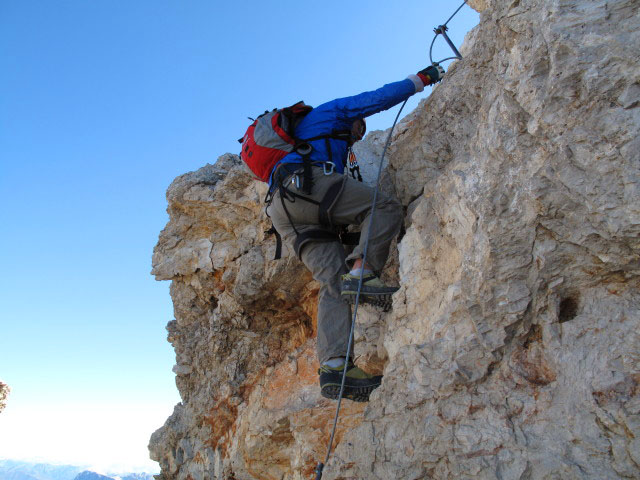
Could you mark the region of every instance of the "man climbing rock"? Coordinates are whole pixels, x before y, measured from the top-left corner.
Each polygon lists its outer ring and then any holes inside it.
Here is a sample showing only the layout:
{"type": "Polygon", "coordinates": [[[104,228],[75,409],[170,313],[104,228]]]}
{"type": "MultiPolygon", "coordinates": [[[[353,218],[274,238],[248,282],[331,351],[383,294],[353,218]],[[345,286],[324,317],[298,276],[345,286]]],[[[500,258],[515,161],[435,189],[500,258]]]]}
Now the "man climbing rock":
{"type": "Polygon", "coordinates": [[[363,137],[366,129],[364,118],[397,105],[412,95],[441,80],[444,70],[440,67],[431,66],[404,80],[386,85],[374,91],[331,101],[309,110],[294,127],[295,150],[284,157],[271,169],[270,184],[272,195],[267,211],[276,230],[295,251],[320,284],[318,303],[317,351],[321,367],[319,371],[322,396],[333,399],[338,398],[345,361],[347,369],[344,397],[357,401],[367,401],[371,392],[380,385],[382,377],[370,375],[354,365],[352,359],[346,357],[351,321],[350,303],[354,302],[361,273],[363,280],[360,302],[389,308],[391,295],[398,287],[384,285],[378,276],[386,263],[391,243],[398,233],[402,222],[402,209],[400,204],[380,192],[377,197],[374,225],[370,224],[374,189],[343,173],[351,146],[363,137]],[[359,243],[348,257],[335,229],[347,225],[357,225],[362,228],[359,243]],[[367,236],[369,240],[366,263],[362,259],[367,236]]]}

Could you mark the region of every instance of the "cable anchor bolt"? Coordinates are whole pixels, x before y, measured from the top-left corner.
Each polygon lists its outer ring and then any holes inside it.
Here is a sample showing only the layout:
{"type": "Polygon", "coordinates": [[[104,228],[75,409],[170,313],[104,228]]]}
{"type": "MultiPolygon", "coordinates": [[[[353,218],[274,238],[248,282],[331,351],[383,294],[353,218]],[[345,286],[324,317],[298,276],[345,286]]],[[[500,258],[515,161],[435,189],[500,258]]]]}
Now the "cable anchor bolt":
{"type": "Polygon", "coordinates": [[[446,33],[448,29],[449,28],[445,25],[439,25],[438,27],[434,28],[434,31],[436,35],[441,34],[445,40],[452,50],[454,54],[458,59],[462,59],[461,55],[446,33]]]}

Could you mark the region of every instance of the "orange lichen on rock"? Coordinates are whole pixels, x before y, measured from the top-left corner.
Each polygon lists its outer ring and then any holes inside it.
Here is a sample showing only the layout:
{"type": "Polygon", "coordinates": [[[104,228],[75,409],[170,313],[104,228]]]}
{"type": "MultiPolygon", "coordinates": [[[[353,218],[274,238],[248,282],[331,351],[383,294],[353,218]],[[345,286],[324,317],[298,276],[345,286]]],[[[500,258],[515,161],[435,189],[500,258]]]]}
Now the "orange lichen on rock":
{"type": "Polygon", "coordinates": [[[227,436],[236,419],[237,413],[237,406],[230,403],[229,398],[225,398],[218,401],[211,409],[208,416],[205,417],[205,422],[211,429],[211,435],[209,440],[212,447],[219,448],[222,452],[226,452],[227,446],[226,441],[220,441],[227,436]]]}
{"type": "Polygon", "coordinates": [[[307,344],[297,357],[284,361],[277,366],[266,383],[264,397],[264,407],[270,409],[280,409],[290,402],[292,396],[299,390],[305,387],[317,384],[318,380],[318,373],[317,375],[318,364],[312,342],[307,344]]]}

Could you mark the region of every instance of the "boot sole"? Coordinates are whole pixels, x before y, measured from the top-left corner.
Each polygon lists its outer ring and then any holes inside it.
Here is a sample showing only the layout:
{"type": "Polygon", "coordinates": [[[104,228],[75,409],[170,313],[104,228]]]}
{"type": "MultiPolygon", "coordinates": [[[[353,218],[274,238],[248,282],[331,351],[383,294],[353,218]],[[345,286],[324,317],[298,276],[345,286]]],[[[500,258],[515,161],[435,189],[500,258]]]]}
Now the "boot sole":
{"type": "MultiPolygon", "coordinates": [[[[360,298],[360,304],[367,304],[381,309],[382,311],[387,312],[392,309],[392,293],[386,294],[365,294],[361,293],[360,298]]],[[[347,302],[351,304],[355,304],[356,294],[348,293],[343,293],[342,296],[347,302]]]]}
{"type": "MultiPolygon", "coordinates": [[[[348,399],[357,402],[368,402],[372,391],[380,385],[364,387],[345,387],[342,398],[348,399]]],[[[333,400],[337,400],[339,398],[340,390],[340,385],[325,385],[321,390],[321,395],[326,398],[333,400]]]]}

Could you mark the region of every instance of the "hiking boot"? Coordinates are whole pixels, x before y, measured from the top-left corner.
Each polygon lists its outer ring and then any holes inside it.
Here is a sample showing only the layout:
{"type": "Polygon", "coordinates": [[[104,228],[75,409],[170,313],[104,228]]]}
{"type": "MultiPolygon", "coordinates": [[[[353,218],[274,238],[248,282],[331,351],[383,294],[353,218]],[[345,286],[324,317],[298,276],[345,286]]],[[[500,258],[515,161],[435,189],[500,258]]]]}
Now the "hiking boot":
{"type": "MultiPolygon", "coordinates": [[[[386,286],[374,273],[364,274],[361,291],[360,302],[382,308],[385,312],[390,310],[392,305],[392,294],[399,290],[399,287],[394,287],[386,286]]],[[[360,277],[357,275],[347,274],[342,275],[342,287],[341,294],[348,302],[354,304],[357,294],[360,277]]]]}
{"type": "MultiPolygon", "coordinates": [[[[365,402],[369,400],[370,393],[381,384],[382,375],[371,375],[365,372],[350,362],[347,367],[347,371],[343,393],[343,397],[357,402],[365,402]]],[[[344,368],[344,366],[334,368],[323,364],[318,371],[320,378],[321,394],[323,397],[336,400],[339,396],[344,368]]]]}

